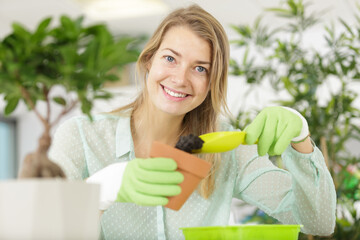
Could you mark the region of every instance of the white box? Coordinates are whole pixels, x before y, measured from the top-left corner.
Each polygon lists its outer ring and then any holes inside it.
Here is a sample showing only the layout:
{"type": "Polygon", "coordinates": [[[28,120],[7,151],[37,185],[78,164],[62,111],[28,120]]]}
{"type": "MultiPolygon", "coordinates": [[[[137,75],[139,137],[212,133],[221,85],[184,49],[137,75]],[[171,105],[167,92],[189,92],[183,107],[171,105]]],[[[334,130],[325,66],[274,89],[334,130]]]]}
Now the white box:
{"type": "Polygon", "coordinates": [[[100,229],[99,194],[100,186],[96,184],[89,184],[83,181],[74,181],[55,179],[30,179],[26,180],[20,180],[0,181],[0,239],[13,240],[21,240],[25,239],[38,240],[49,240],[82,239],[87,240],[99,238],[100,229]]]}

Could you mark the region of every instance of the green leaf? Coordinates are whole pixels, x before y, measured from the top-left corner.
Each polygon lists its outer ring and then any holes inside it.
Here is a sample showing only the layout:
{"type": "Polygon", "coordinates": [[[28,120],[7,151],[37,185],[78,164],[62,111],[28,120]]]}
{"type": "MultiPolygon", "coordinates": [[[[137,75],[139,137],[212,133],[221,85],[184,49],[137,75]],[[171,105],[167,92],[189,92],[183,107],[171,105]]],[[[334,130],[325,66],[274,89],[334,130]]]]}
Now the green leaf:
{"type": "Polygon", "coordinates": [[[247,63],[247,59],[249,51],[249,47],[247,47],[244,54],[243,60],[243,64],[244,66],[247,65],[248,61],[247,63]]]}
{"type": "Polygon", "coordinates": [[[49,25],[51,23],[52,19],[51,17],[47,18],[46,18],[42,21],[41,22],[38,26],[36,31],[35,34],[42,33],[44,32],[49,25]]]}
{"type": "Polygon", "coordinates": [[[31,38],[33,42],[38,43],[42,42],[42,41],[46,36],[46,31],[48,27],[52,20],[52,18],[50,17],[45,19],[44,19],[38,26],[35,32],[32,36],[31,38]]]}
{"type": "Polygon", "coordinates": [[[18,98],[14,97],[14,98],[7,99],[7,104],[5,108],[5,112],[4,110],[5,116],[6,116],[10,115],[16,108],[19,102],[20,98],[18,98]]]}
{"type": "Polygon", "coordinates": [[[53,97],[53,101],[63,106],[66,106],[66,100],[62,97],[53,97]]]}
{"type": "Polygon", "coordinates": [[[17,23],[13,23],[12,25],[13,31],[14,29],[14,34],[22,38],[23,39],[27,39],[31,36],[30,32],[26,30],[23,26],[17,23]]]}
{"type": "Polygon", "coordinates": [[[80,33],[77,29],[75,24],[68,16],[64,15],[62,15],[60,19],[61,25],[63,28],[63,32],[62,34],[70,41],[75,41],[77,38],[79,33],[80,33]]]}
{"type": "Polygon", "coordinates": [[[352,30],[346,22],[341,18],[339,18],[339,20],[342,24],[353,37],[355,36],[355,35],[352,30]]]}
{"type": "Polygon", "coordinates": [[[302,4],[300,0],[298,5],[292,0],[287,0],[287,3],[293,15],[296,16],[298,15],[299,9],[297,8],[301,7],[302,4]]]}
{"type": "Polygon", "coordinates": [[[286,15],[290,15],[290,14],[289,10],[281,8],[267,8],[264,10],[273,12],[286,15]]]}
{"type": "Polygon", "coordinates": [[[74,28],[73,24],[74,25],[72,21],[68,16],[64,15],[63,14],[60,18],[60,21],[65,30],[69,31],[70,29],[70,31],[74,28]]]}
{"type": "Polygon", "coordinates": [[[92,101],[91,103],[88,99],[84,98],[82,99],[81,100],[81,108],[82,112],[89,115],[92,108],[92,101]]]}
{"type": "Polygon", "coordinates": [[[117,75],[113,74],[109,74],[105,76],[105,79],[111,81],[115,81],[119,80],[119,77],[117,75]]]}
{"type": "Polygon", "coordinates": [[[82,24],[84,19],[84,16],[79,16],[74,22],[75,25],[77,29],[81,29],[82,28],[82,24]]]}
{"type": "Polygon", "coordinates": [[[252,30],[250,26],[246,25],[238,25],[240,26],[231,25],[232,28],[239,34],[244,38],[247,39],[251,39],[252,35],[252,30]]]}
{"type": "Polygon", "coordinates": [[[114,96],[109,92],[103,91],[99,91],[97,95],[95,95],[94,99],[109,99],[114,96]]]}

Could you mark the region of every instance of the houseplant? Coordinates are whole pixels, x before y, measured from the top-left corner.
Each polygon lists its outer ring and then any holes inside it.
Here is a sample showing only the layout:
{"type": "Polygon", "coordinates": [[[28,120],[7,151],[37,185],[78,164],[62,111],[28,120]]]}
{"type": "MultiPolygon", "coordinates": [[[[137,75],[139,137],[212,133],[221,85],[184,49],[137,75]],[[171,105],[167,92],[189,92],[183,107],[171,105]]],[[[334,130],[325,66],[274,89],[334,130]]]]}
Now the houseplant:
{"type": "Polygon", "coordinates": [[[44,19],[32,33],[17,23],[12,23],[13,31],[0,42],[0,94],[4,94],[4,99],[7,104],[4,110],[5,116],[11,114],[15,109],[20,101],[24,102],[30,111],[34,112],[43,125],[43,132],[40,138],[37,150],[33,153],[28,155],[24,161],[22,169],[19,174],[19,178],[36,177],[64,177],[62,170],[47,158],[47,152],[51,144],[50,130],[66,114],[80,103],[82,112],[90,116],[90,112],[95,99],[107,99],[112,96],[101,88],[105,82],[119,80],[116,74],[108,73],[111,69],[123,67],[125,64],[136,61],[138,54],[134,44],[136,39],[131,37],[123,37],[115,39],[104,25],[95,25],[84,27],[82,17],[73,20],[66,16],[61,16],[59,26],[51,27],[51,18],[44,19]],[[62,111],[56,116],[51,115],[53,106],[52,102],[62,106],[62,111]],[[43,114],[39,108],[39,102],[44,102],[46,110],[43,114]],[[64,89],[63,93],[53,93],[55,88],[60,86],[64,89]]]}
{"type": "Polygon", "coordinates": [[[124,65],[135,61],[139,53],[137,49],[138,38],[124,36],[115,39],[104,25],[83,26],[83,18],[72,19],[66,16],[60,16],[60,25],[52,27],[50,18],[44,19],[33,32],[26,29],[16,22],[12,26],[14,31],[0,41],[0,95],[3,95],[6,103],[4,114],[9,115],[15,110],[19,102],[23,101],[30,111],[34,112],[44,127],[36,151],[26,156],[19,174],[19,180],[1,181],[0,186],[0,239],[97,239],[99,231],[99,186],[81,181],[67,181],[51,180],[47,178],[66,177],[60,167],[47,158],[47,153],[51,143],[50,131],[59,122],[62,117],[80,104],[83,113],[91,117],[90,113],[95,99],[109,99],[111,94],[103,90],[103,84],[107,81],[114,81],[118,79],[117,75],[112,73],[119,72],[124,65]],[[55,104],[61,106],[62,111],[54,117],[53,111],[55,104]]]}
{"type": "MultiPolygon", "coordinates": [[[[320,31],[324,32],[322,46],[313,46],[306,43],[306,34],[320,24],[320,16],[326,12],[308,12],[308,5],[299,0],[286,0],[283,7],[267,9],[271,13],[275,14],[283,20],[284,24],[277,28],[273,28],[261,22],[259,17],[253,26],[244,25],[233,26],[238,38],[232,42],[233,47],[241,50],[241,58],[231,60],[231,73],[235,76],[242,76],[254,91],[260,90],[265,82],[273,87],[273,91],[283,96],[274,103],[291,107],[299,111],[308,121],[312,138],[323,153],[336,187],[339,208],[337,217],[335,233],[330,237],[323,239],[360,239],[360,219],[353,205],[360,200],[359,179],[360,157],[353,153],[347,144],[351,141],[358,145],[360,140],[360,106],[355,104],[360,100],[355,84],[360,82],[360,47],[358,43],[360,38],[360,14],[355,15],[356,24],[350,24],[342,19],[337,19],[335,24],[321,26],[320,31]]],[[[237,120],[232,123],[241,128],[245,126],[255,113],[240,109],[237,120]]],[[[307,236],[301,235],[302,239],[322,239],[322,237],[307,236]]]]}

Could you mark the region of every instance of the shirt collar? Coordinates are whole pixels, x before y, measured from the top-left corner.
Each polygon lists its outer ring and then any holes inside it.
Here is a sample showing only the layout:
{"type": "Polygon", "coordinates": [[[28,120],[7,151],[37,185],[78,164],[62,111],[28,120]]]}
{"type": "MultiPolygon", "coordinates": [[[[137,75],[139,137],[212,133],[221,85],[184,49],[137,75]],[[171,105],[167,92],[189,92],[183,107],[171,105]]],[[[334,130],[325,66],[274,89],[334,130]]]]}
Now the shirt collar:
{"type": "Polygon", "coordinates": [[[130,117],[120,117],[117,125],[116,132],[116,157],[120,157],[127,153],[131,151],[133,147],[130,123],[130,117]]]}

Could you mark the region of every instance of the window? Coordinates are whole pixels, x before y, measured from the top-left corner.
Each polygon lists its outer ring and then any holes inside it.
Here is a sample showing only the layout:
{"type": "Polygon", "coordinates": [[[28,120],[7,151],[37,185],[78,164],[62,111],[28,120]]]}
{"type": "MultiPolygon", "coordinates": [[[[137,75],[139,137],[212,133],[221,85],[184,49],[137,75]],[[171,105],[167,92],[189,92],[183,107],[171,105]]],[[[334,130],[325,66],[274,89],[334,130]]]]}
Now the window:
{"type": "Polygon", "coordinates": [[[15,178],[17,170],[16,149],[16,121],[14,120],[4,119],[0,117],[0,179],[6,179],[15,178]]]}

